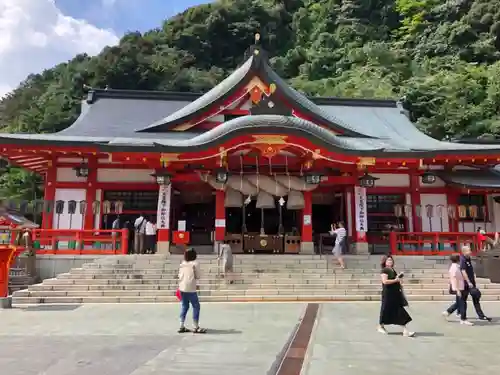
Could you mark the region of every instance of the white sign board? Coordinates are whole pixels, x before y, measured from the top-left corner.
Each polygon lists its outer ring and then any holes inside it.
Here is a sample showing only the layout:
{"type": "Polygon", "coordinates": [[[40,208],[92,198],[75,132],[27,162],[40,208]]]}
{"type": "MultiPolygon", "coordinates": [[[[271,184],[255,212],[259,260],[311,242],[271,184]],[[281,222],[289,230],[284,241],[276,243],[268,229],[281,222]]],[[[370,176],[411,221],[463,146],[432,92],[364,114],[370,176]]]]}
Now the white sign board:
{"type": "Polygon", "coordinates": [[[158,202],[157,215],[157,229],[169,229],[170,221],[170,208],[171,188],[171,184],[167,185],[160,185],[159,188],[158,202]]]}
{"type": "Polygon", "coordinates": [[[178,231],[186,231],[186,221],[184,220],[179,220],[178,223],[178,231]]]}
{"type": "Polygon", "coordinates": [[[306,225],[311,225],[312,223],[312,219],[311,215],[303,215],[303,224],[306,225]]]}
{"type": "Polygon", "coordinates": [[[368,229],[367,214],[366,188],[355,186],[354,190],[355,200],[355,218],[356,230],[359,232],[367,232],[368,229]]]}
{"type": "Polygon", "coordinates": [[[225,228],[226,226],[226,220],[224,219],[216,219],[215,222],[215,227],[218,228],[225,228]]]}

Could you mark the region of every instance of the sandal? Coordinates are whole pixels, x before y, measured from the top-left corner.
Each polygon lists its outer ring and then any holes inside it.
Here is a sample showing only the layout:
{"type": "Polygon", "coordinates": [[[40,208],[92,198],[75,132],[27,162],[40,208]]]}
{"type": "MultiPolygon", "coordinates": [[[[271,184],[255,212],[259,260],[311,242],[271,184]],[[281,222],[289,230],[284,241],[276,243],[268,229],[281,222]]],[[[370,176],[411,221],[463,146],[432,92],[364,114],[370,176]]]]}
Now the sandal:
{"type": "Polygon", "coordinates": [[[194,328],[192,332],[196,334],[203,334],[207,333],[207,329],[198,327],[196,328],[194,328]]]}
{"type": "Polygon", "coordinates": [[[184,333],[191,332],[190,330],[184,327],[180,327],[182,328],[179,328],[178,333],[184,333]]]}

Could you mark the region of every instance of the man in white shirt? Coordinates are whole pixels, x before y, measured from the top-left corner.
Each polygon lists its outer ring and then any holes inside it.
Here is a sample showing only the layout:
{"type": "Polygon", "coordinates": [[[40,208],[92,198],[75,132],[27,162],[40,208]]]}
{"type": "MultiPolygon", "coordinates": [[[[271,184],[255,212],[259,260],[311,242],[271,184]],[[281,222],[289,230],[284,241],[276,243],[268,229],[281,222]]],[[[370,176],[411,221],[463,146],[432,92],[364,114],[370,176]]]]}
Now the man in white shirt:
{"type": "Polygon", "coordinates": [[[146,252],[151,254],[155,253],[156,245],[156,224],[152,221],[147,219],[146,224],[145,230],[146,242],[146,252]]]}
{"type": "Polygon", "coordinates": [[[146,226],[146,219],[142,213],[135,221],[134,224],[134,229],[135,233],[134,240],[134,252],[137,254],[142,254],[144,251],[145,240],[146,226]]]}
{"type": "Polygon", "coordinates": [[[114,221],[113,220],[112,227],[112,231],[113,229],[112,236],[112,246],[113,250],[114,250],[118,249],[119,245],[119,237],[120,233],[119,230],[121,229],[120,226],[120,219],[118,215],[114,221]]]}
{"type": "Polygon", "coordinates": [[[336,258],[342,269],[345,269],[345,264],[344,260],[342,256],[342,249],[345,243],[346,237],[347,235],[346,230],[342,222],[337,223],[339,224],[333,225],[332,223],[330,234],[336,236],[335,243],[333,248],[332,253],[336,258]]]}

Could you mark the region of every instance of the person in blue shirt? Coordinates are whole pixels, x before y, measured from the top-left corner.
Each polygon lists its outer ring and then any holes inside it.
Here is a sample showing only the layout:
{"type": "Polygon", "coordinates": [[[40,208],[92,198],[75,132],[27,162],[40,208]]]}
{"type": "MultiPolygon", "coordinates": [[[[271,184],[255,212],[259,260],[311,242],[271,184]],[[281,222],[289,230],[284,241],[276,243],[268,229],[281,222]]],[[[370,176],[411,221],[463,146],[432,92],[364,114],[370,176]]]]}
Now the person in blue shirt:
{"type": "Polygon", "coordinates": [[[462,253],[460,257],[460,267],[468,288],[477,315],[480,320],[491,321],[491,318],[487,317],[484,313],[481,307],[480,301],[481,293],[476,284],[474,269],[472,264],[471,255],[471,248],[468,246],[462,246],[462,253]]]}

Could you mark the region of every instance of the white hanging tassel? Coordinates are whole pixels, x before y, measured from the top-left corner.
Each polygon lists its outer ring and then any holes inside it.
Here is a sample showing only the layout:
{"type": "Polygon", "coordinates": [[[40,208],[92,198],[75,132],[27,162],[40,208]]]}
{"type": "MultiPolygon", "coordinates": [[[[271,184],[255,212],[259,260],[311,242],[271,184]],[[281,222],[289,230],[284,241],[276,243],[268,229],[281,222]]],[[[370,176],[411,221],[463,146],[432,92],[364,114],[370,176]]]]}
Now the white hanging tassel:
{"type": "Polygon", "coordinates": [[[260,190],[259,187],[259,169],[258,156],[256,156],[256,167],[257,175],[257,179],[256,183],[257,182],[256,186],[258,190],[260,190]]]}
{"type": "Polygon", "coordinates": [[[291,190],[291,177],[288,170],[288,157],[289,156],[285,155],[285,164],[286,174],[288,178],[288,188],[290,192],[291,190]]]}
{"type": "Polygon", "coordinates": [[[243,158],[241,154],[240,156],[240,191],[244,190],[243,189],[243,158]]]}

